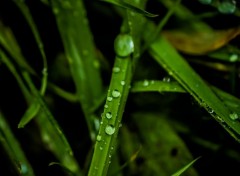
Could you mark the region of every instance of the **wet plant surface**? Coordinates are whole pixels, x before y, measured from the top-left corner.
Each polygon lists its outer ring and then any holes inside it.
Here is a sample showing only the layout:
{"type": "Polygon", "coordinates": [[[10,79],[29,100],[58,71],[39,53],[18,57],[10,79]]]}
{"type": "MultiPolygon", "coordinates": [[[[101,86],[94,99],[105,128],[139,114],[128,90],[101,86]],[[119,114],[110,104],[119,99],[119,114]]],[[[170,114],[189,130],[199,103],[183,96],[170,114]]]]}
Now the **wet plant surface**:
{"type": "Polygon", "coordinates": [[[240,161],[239,145],[240,139],[240,101],[239,36],[240,32],[239,23],[240,19],[239,2],[232,0],[200,0],[196,1],[178,0],[127,0],[123,1],[117,0],[35,0],[5,0],[0,3],[0,134],[0,175],[24,175],[28,176],[57,175],[100,175],[141,175],[145,176],[152,175],[187,175],[192,176],[229,174],[236,175],[240,161]]]}

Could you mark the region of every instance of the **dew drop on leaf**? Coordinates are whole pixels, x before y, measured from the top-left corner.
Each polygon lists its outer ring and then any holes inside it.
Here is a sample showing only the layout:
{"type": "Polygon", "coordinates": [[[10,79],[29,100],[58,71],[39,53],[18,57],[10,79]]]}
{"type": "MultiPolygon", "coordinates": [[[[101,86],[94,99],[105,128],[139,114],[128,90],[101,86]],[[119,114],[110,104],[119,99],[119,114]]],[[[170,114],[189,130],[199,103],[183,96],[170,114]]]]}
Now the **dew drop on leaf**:
{"type": "Polygon", "coordinates": [[[134,50],[134,45],[133,40],[131,35],[125,34],[120,34],[120,36],[119,34],[115,40],[114,45],[114,46],[116,54],[120,57],[126,57],[130,55],[134,50]]]}
{"type": "Polygon", "coordinates": [[[117,90],[113,90],[112,92],[112,96],[115,98],[117,98],[122,94],[117,90]]]}
{"type": "Polygon", "coordinates": [[[116,73],[120,72],[120,68],[118,67],[113,67],[113,72],[116,73]]]}
{"type": "Polygon", "coordinates": [[[114,134],[115,130],[115,127],[111,125],[107,125],[109,126],[106,126],[105,130],[106,134],[110,135],[114,134]]]}
{"type": "Polygon", "coordinates": [[[237,120],[239,118],[237,113],[231,113],[233,114],[229,114],[230,119],[233,120],[237,120]]]}
{"type": "Polygon", "coordinates": [[[113,98],[111,97],[107,97],[107,101],[111,102],[113,98]]]}
{"type": "Polygon", "coordinates": [[[235,12],[236,8],[236,2],[237,1],[233,0],[228,1],[230,0],[225,0],[221,2],[218,6],[218,11],[221,13],[226,14],[230,14],[235,12]]]}
{"type": "Polygon", "coordinates": [[[112,117],[112,116],[111,112],[107,112],[105,115],[105,116],[107,119],[111,119],[112,117]]]}
{"type": "Polygon", "coordinates": [[[102,139],[101,135],[97,135],[96,139],[97,141],[101,141],[101,137],[102,139]]]}

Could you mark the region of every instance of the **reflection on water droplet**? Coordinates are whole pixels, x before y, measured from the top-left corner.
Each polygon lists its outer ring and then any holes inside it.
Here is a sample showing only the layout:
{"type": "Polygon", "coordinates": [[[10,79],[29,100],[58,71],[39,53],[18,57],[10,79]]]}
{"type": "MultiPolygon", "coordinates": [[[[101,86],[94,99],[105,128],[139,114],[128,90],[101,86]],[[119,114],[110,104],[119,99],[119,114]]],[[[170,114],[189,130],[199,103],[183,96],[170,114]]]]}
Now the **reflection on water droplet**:
{"type": "Polygon", "coordinates": [[[105,130],[106,134],[110,135],[114,134],[115,130],[115,127],[113,125],[109,125],[107,126],[106,126],[105,130]]]}
{"type": "Polygon", "coordinates": [[[111,119],[112,117],[112,116],[111,112],[107,112],[105,116],[107,119],[111,119]]]}
{"type": "Polygon", "coordinates": [[[111,102],[113,98],[111,97],[107,97],[107,101],[111,102]]]}
{"type": "Polygon", "coordinates": [[[236,1],[234,0],[225,0],[221,2],[220,3],[218,6],[218,10],[220,13],[229,14],[234,13],[236,9],[236,1]]]}
{"type": "Polygon", "coordinates": [[[114,46],[116,54],[120,57],[126,57],[130,55],[134,50],[134,45],[133,40],[131,35],[125,34],[120,34],[120,36],[119,34],[115,40],[114,45],[114,46]]]}
{"type": "Polygon", "coordinates": [[[233,120],[237,120],[239,118],[237,113],[231,113],[233,114],[229,114],[230,119],[233,120]]]}
{"type": "Polygon", "coordinates": [[[101,135],[97,135],[97,136],[96,140],[99,141],[101,141],[101,137],[102,139],[101,135]]]}
{"type": "Polygon", "coordinates": [[[113,72],[116,73],[120,72],[120,68],[118,67],[113,67],[113,72]]]}
{"type": "Polygon", "coordinates": [[[117,90],[113,90],[112,92],[112,96],[115,98],[117,98],[122,94],[117,90]]]}
{"type": "Polygon", "coordinates": [[[144,87],[145,85],[145,87],[149,85],[149,81],[148,80],[144,80],[143,85],[144,87]]]}

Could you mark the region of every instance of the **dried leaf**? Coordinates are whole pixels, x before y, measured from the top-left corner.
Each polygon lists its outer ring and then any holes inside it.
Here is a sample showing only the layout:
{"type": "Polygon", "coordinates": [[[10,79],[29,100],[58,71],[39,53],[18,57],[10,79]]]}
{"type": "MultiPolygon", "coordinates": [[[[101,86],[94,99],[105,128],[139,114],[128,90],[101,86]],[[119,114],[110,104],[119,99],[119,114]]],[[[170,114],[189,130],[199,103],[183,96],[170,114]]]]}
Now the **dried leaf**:
{"type": "Polygon", "coordinates": [[[188,54],[197,55],[202,55],[220,48],[227,44],[229,41],[233,39],[240,34],[240,29],[238,26],[237,28],[233,28],[225,30],[195,31],[190,32],[188,31],[181,30],[163,31],[162,33],[175,48],[180,51],[188,54]]]}

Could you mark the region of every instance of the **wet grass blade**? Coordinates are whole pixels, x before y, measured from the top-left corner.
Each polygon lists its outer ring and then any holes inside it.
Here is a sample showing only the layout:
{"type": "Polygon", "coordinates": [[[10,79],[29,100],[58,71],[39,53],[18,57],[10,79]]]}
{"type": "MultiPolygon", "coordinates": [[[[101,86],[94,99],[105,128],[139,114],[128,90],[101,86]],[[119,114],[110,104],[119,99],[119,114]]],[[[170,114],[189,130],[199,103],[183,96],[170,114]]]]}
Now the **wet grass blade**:
{"type": "Polygon", "coordinates": [[[5,150],[11,161],[15,166],[15,169],[19,172],[17,173],[23,176],[33,176],[35,175],[32,168],[27,159],[22,149],[21,148],[19,143],[12,132],[4,117],[2,113],[0,111],[0,142],[3,147],[5,150]]]}
{"type": "Polygon", "coordinates": [[[43,63],[42,77],[41,94],[43,95],[45,92],[47,85],[48,74],[47,72],[48,68],[47,61],[44,49],[44,46],[39,33],[36,25],[33,19],[28,7],[25,3],[24,1],[18,0],[14,0],[15,4],[18,6],[22,13],[29,25],[37,43],[38,47],[42,57],[43,63]]]}
{"type": "Polygon", "coordinates": [[[153,14],[148,12],[143,9],[137,7],[129,3],[131,2],[130,0],[128,4],[128,2],[126,2],[119,0],[99,0],[101,1],[113,4],[115,5],[129,10],[143,15],[149,17],[155,17],[159,16],[157,14],[153,14]]]}
{"type": "Polygon", "coordinates": [[[84,6],[81,0],[74,0],[66,1],[52,0],[52,8],[56,18],[57,22],[58,28],[60,32],[64,47],[65,51],[70,67],[70,68],[77,92],[77,96],[81,104],[87,123],[88,127],[90,131],[90,136],[92,140],[94,140],[96,131],[94,123],[95,117],[90,110],[95,104],[101,96],[102,92],[102,83],[100,75],[99,67],[99,63],[96,56],[96,53],[92,35],[89,27],[84,6]]]}
{"type": "MultiPolygon", "coordinates": [[[[102,119],[100,123],[100,127],[99,132],[97,136],[92,159],[90,167],[88,174],[90,176],[102,176],[107,175],[108,169],[111,162],[111,158],[114,153],[116,146],[117,138],[119,129],[121,126],[121,122],[126,102],[128,97],[131,80],[134,67],[132,59],[140,56],[140,38],[144,20],[140,14],[136,14],[128,10],[125,11],[127,17],[124,21],[121,29],[123,34],[120,34],[116,37],[114,46],[115,48],[116,56],[111,79],[108,91],[106,102],[104,106],[104,111],[102,114],[102,119]]],[[[141,4],[135,4],[143,7],[146,1],[141,1],[141,4]]]]}
{"type": "Polygon", "coordinates": [[[183,173],[190,167],[199,159],[202,157],[199,157],[195,159],[181,169],[172,175],[173,176],[179,176],[183,174],[181,173],[183,173]]]}
{"type": "Polygon", "coordinates": [[[232,119],[231,116],[234,112],[230,112],[232,111],[224,105],[224,104],[216,95],[212,90],[201,78],[189,65],[178,53],[163,37],[160,37],[151,45],[150,52],[154,59],[172,76],[196,99],[202,107],[204,107],[214,118],[216,120],[228,131],[230,135],[240,142],[238,135],[240,134],[240,122],[232,119]]]}
{"type": "Polygon", "coordinates": [[[176,82],[167,82],[155,80],[145,80],[143,81],[138,81],[133,83],[131,90],[131,92],[135,93],[140,92],[177,92],[182,93],[187,92],[176,82]]]}

